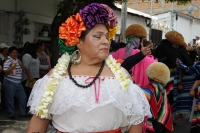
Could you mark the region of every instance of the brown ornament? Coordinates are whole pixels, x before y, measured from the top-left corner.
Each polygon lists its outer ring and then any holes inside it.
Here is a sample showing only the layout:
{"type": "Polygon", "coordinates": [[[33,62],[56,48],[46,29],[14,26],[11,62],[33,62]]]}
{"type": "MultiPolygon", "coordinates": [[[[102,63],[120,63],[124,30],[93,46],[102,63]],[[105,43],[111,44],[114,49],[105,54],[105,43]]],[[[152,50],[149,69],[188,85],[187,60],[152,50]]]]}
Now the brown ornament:
{"type": "Polygon", "coordinates": [[[183,78],[182,74],[182,70],[180,70],[180,74],[179,78],[180,76],[179,82],[180,82],[177,88],[179,92],[180,92],[184,91],[184,87],[182,83],[182,76],[183,78]]]}

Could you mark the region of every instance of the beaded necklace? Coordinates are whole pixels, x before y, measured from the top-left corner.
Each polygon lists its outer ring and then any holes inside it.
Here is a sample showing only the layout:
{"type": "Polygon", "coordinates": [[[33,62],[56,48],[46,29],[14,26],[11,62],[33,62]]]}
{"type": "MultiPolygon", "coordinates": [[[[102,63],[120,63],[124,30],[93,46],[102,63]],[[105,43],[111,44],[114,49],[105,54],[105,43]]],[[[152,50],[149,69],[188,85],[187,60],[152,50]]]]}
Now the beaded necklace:
{"type": "Polygon", "coordinates": [[[82,85],[78,83],[77,82],[72,76],[70,69],[72,64],[70,61],[67,71],[68,69],[69,78],[74,82],[76,86],[83,88],[87,88],[91,86],[97,79],[100,75],[105,65],[105,61],[103,61],[101,66],[97,74],[94,78],[92,82],[86,85],[82,85]]]}

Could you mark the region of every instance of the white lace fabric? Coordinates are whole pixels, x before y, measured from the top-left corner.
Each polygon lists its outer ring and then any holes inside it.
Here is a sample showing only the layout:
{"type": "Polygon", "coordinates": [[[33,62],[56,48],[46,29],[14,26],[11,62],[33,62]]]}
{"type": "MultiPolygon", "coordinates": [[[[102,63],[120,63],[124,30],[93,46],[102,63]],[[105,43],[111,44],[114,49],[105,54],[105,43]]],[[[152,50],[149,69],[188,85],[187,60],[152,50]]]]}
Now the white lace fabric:
{"type": "MultiPolygon", "coordinates": [[[[142,122],[145,116],[151,117],[150,109],[149,104],[142,90],[135,84],[131,83],[128,90],[126,91],[123,90],[117,80],[113,77],[99,77],[95,83],[88,88],[82,88],[78,87],[70,80],[68,76],[65,76],[60,82],[56,91],[53,97],[53,100],[50,106],[49,111],[49,119],[51,119],[50,114],[57,116],[61,116],[70,111],[73,107],[78,108],[82,111],[88,115],[91,111],[95,112],[94,111],[106,106],[112,105],[123,113],[124,118],[125,117],[129,124],[128,126],[132,125],[136,125],[142,122]],[[98,89],[98,85],[100,85],[100,91],[98,104],[95,96],[94,85],[96,85],[96,89],[98,89]]],[[[37,81],[33,89],[28,102],[28,106],[30,106],[30,112],[35,114],[34,108],[38,106],[44,92],[44,86],[51,77],[45,75],[43,78],[37,81]]],[[[91,77],[88,76],[73,76],[79,84],[86,84],[85,80],[91,77]]],[[[54,121],[56,126],[60,124],[56,121],[54,121]]],[[[107,119],[105,115],[105,118],[102,118],[102,121],[107,119]]],[[[108,111],[108,115],[112,113],[108,111]]],[[[117,116],[115,121],[118,121],[117,116]]],[[[120,120],[118,125],[120,126],[120,120]]],[[[73,120],[73,116],[71,116],[73,120]]],[[[100,113],[102,112],[97,112],[100,113]]]]}

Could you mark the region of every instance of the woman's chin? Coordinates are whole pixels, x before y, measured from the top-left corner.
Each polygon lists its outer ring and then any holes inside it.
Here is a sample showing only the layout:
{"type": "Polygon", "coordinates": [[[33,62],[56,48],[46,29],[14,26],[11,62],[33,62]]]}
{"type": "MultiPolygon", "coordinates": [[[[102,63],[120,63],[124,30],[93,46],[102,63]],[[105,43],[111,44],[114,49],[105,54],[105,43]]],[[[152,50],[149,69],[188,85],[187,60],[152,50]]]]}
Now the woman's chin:
{"type": "Polygon", "coordinates": [[[108,58],[109,54],[103,54],[100,58],[100,59],[105,60],[108,58]]]}

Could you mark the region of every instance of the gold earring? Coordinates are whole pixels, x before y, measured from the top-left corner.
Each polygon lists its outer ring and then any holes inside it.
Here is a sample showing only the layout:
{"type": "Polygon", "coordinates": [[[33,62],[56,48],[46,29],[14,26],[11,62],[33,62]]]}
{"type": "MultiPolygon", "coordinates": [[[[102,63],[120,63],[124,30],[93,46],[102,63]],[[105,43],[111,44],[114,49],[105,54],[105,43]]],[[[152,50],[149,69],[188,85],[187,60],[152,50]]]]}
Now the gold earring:
{"type": "Polygon", "coordinates": [[[81,54],[79,50],[74,51],[71,56],[71,61],[73,64],[79,64],[81,62],[81,54]],[[79,58],[78,58],[78,54],[79,54],[79,58]],[[77,58],[78,58],[78,59],[77,58]]]}

